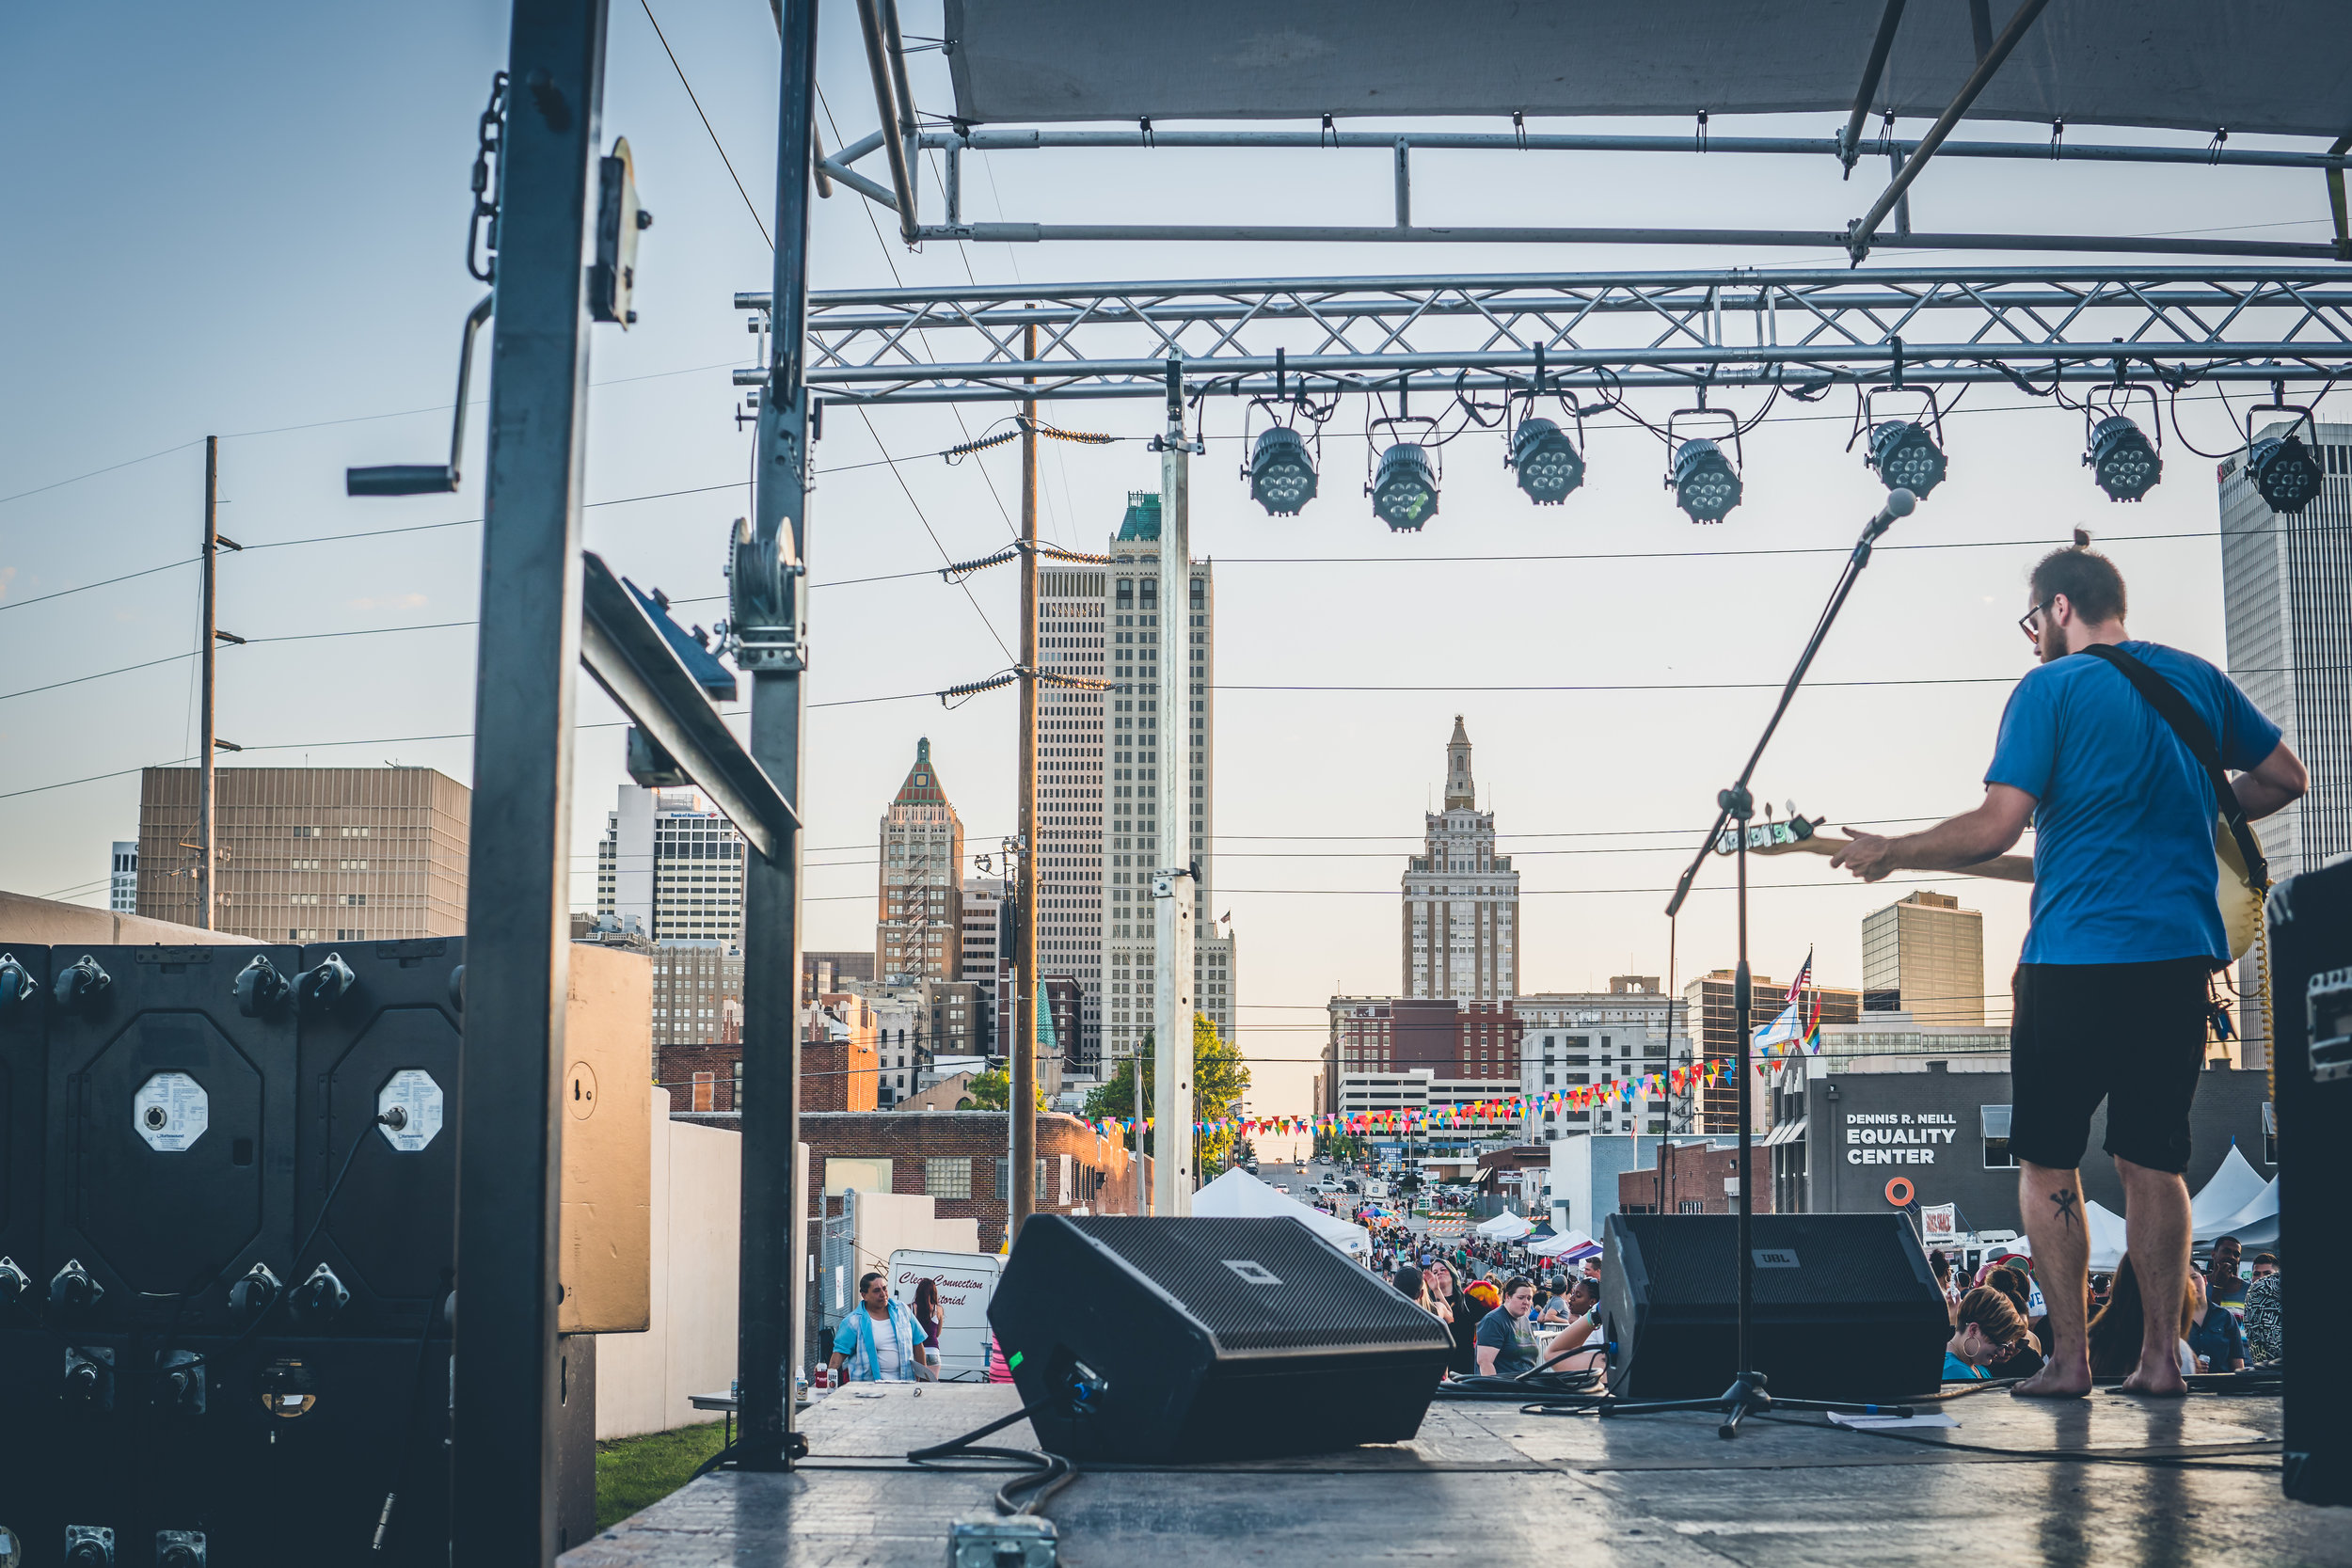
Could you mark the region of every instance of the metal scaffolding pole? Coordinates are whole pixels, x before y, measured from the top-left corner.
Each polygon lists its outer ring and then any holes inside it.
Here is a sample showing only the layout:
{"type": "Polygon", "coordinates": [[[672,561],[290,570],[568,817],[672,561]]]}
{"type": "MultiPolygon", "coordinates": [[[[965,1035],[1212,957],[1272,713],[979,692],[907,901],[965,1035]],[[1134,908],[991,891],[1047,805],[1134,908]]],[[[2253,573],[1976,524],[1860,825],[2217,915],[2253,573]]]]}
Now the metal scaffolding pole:
{"type": "Polygon", "coordinates": [[[1188,460],[1192,449],[1185,430],[1181,360],[1171,356],[1166,367],[1167,431],[1159,444],[1163,458],[1157,613],[1160,650],[1155,749],[1144,776],[1156,784],[1154,1008],[1154,1117],[1153,1212],[1170,1216],[1189,1215],[1194,1181],[1192,1020],[1194,1011],[1194,933],[1196,884],[1190,870],[1188,678],[1191,612],[1188,524],[1188,460]]]}
{"type": "MultiPolygon", "coordinates": [[[[1035,1105],[1039,1004],[1042,989],[1037,958],[1037,900],[1040,839],[1038,825],[1038,559],[1037,555],[1038,474],[1035,401],[1023,403],[1021,552],[1022,630],[1020,654],[1017,831],[1019,835],[1018,887],[1014,916],[1014,1027],[1009,1059],[1009,1154],[1012,1164],[1009,1192],[1008,1242],[1013,1239],[1035,1208],[1037,1128],[1035,1105]]],[[[1037,348],[1033,325],[1025,334],[1025,354],[1033,358],[1037,348]]]]}
{"type": "Polygon", "coordinates": [[[215,929],[216,898],[215,661],[217,646],[215,584],[217,551],[217,436],[206,437],[205,457],[199,640],[201,673],[199,755],[198,759],[197,854],[198,928],[215,929]]]}
{"type": "Polygon", "coordinates": [[[457,1180],[457,1278],[452,1456],[455,1566],[552,1563],[556,1549],[560,1099],[567,980],[575,689],[581,644],[582,562],[580,544],[588,361],[587,237],[592,232],[608,17],[606,0],[515,0],[508,71],[518,89],[502,144],[482,579],[477,673],[457,1180]]]}
{"type": "MultiPolygon", "coordinates": [[[[731,575],[734,653],[739,669],[753,677],[751,754],[797,809],[802,797],[805,712],[807,497],[809,407],[803,376],[817,0],[782,0],[776,11],[781,51],[772,331],[756,431],[755,521],[738,528],[731,575]]],[[[794,1262],[809,1218],[797,1158],[803,833],[795,826],[774,855],[745,858],[743,1077],[738,1365],[740,1410],[737,1466],[748,1470],[787,1470],[801,1449],[791,1429],[794,1303],[807,1287],[794,1262]]]]}

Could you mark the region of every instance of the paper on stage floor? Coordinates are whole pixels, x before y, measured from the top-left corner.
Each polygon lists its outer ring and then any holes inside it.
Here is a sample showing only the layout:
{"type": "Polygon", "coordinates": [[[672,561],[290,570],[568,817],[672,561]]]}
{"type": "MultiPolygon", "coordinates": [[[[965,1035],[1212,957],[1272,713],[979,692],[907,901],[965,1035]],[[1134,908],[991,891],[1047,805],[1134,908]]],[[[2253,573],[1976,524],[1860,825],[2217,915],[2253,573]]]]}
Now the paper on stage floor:
{"type": "Polygon", "coordinates": [[[1832,1411],[1826,1413],[1829,1420],[1835,1424],[1861,1431],[1894,1430],[1918,1428],[1957,1428],[1960,1423],[1951,1416],[1941,1412],[1906,1418],[1878,1415],[1832,1411]]]}

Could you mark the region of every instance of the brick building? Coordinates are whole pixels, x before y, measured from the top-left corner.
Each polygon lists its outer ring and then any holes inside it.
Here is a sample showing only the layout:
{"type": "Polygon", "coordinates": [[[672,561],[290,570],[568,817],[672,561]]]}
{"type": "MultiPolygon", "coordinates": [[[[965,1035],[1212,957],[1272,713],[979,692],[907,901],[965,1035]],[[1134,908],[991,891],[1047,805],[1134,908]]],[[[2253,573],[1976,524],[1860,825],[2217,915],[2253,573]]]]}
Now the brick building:
{"type": "MultiPolygon", "coordinates": [[[[809,1221],[839,1207],[822,1195],[850,1185],[900,1194],[930,1196],[939,1218],[976,1218],[980,1250],[994,1253],[1004,1242],[1009,1194],[1009,1127],[1005,1112],[972,1111],[834,1113],[804,1109],[799,1126],[810,1158],[809,1221]]],[[[1096,1214],[1136,1213],[1136,1176],[1128,1150],[1076,1117],[1048,1113],[1038,1117],[1037,1211],[1067,1213],[1080,1205],[1096,1214]]]]}
{"type": "Polygon", "coordinates": [[[1448,998],[1334,997],[1327,1005],[1328,1034],[1323,1052],[1320,1113],[1340,1113],[1347,1079],[1367,1075],[1398,1075],[1424,1069],[1437,1081],[1470,1081],[1483,1085],[1479,1098],[1506,1098],[1518,1090],[1525,1023],[1512,1001],[1465,1001],[1448,998]]]}
{"type": "MultiPolygon", "coordinates": [[[[1618,1177],[1618,1211],[1630,1213],[1728,1213],[1736,1212],[1735,1191],[1725,1184],[1739,1172],[1738,1148],[1721,1148],[1696,1141],[1683,1144],[1667,1143],[1659,1147],[1657,1167],[1622,1172],[1618,1177]]],[[[1750,1149],[1754,1213],[1772,1212],[1772,1152],[1759,1143],[1750,1149]]]]}
{"type": "Polygon", "coordinates": [[[800,1083],[800,1102],[803,1111],[856,1112],[876,1110],[881,1076],[878,1015],[875,1004],[861,995],[839,993],[818,997],[817,1005],[804,1012],[800,1083]]]}
{"type": "Polygon", "coordinates": [[[738,1043],[659,1047],[656,1055],[657,1085],[668,1089],[675,1112],[734,1114],[739,1109],[742,1047],[738,1043]]]}

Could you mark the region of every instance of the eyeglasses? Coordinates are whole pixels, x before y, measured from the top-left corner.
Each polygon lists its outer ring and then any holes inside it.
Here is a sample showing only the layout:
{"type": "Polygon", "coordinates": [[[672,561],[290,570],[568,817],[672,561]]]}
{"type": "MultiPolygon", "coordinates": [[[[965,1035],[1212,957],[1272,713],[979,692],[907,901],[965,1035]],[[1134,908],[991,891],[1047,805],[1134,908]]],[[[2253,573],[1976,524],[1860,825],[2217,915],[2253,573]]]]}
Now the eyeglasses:
{"type": "Polygon", "coordinates": [[[2018,625],[2028,640],[2038,642],[2041,628],[2036,623],[2049,609],[2054,599],[2030,610],[2019,618],[2018,625]]]}

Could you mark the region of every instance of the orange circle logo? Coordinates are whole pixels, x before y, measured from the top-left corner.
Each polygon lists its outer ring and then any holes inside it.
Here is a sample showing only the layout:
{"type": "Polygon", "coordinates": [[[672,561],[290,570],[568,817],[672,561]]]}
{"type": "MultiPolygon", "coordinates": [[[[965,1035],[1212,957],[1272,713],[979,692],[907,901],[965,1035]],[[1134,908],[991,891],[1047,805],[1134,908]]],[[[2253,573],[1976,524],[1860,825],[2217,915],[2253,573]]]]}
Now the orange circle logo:
{"type": "Polygon", "coordinates": [[[1898,1208],[1908,1206],[1913,1200],[1915,1194],[1914,1186],[1908,1179],[1899,1176],[1889,1179],[1884,1191],[1887,1203],[1898,1208]]]}

